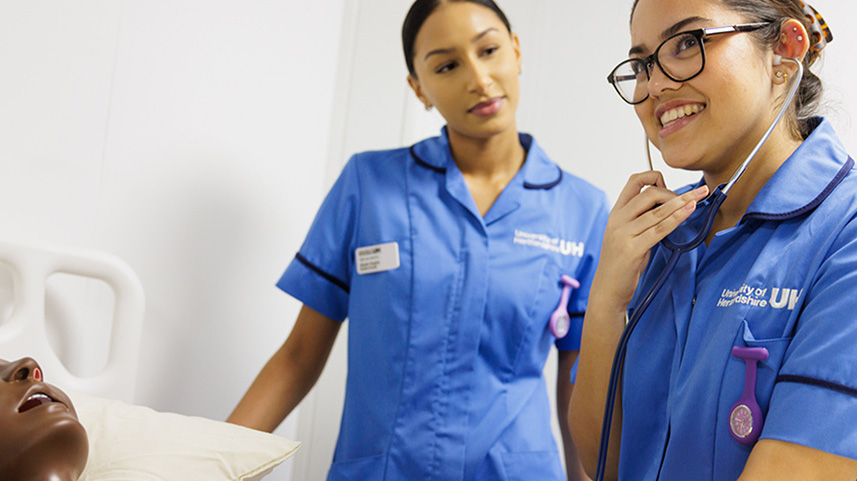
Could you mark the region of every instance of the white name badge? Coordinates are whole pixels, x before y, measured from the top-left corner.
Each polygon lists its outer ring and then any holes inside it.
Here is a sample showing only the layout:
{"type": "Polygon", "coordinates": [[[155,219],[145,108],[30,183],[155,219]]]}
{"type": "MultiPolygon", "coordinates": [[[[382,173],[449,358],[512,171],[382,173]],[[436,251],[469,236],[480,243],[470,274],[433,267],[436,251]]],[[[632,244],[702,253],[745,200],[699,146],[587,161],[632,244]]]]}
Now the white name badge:
{"type": "Polygon", "coordinates": [[[357,248],[355,252],[357,271],[359,275],[381,272],[397,269],[400,265],[398,243],[394,242],[381,244],[357,248]]]}

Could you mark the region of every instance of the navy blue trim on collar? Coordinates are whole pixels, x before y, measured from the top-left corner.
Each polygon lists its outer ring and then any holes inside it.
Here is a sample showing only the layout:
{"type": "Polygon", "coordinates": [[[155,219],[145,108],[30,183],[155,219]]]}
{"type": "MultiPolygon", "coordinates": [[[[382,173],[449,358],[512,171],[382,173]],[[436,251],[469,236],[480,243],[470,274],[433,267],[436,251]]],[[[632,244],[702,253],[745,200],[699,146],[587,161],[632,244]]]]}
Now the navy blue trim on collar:
{"type": "Polygon", "coordinates": [[[543,184],[533,184],[525,181],[523,186],[527,189],[539,189],[548,190],[552,188],[561,183],[563,175],[563,173],[561,169],[557,167],[558,172],[559,174],[556,180],[549,183],[543,184]]]}
{"type": "Polygon", "coordinates": [[[409,149],[411,155],[418,164],[424,167],[439,173],[446,173],[446,168],[435,166],[427,162],[422,159],[416,154],[415,147],[417,145],[412,145],[409,149]]]}
{"type": "Polygon", "coordinates": [[[309,269],[316,273],[343,290],[348,294],[350,290],[349,286],[343,281],[327,273],[316,266],[310,262],[304,257],[300,253],[296,253],[295,257],[299,262],[303,264],[309,269]]]}
{"type": "MultiPolygon", "coordinates": [[[[562,182],[564,174],[560,168],[548,158],[535,141],[531,135],[519,132],[519,140],[526,153],[526,159],[520,170],[524,188],[530,190],[548,190],[558,185],[562,182]]],[[[443,174],[448,171],[450,163],[454,163],[451,154],[448,138],[448,129],[444,126],[440,136],[423,140],[409,147],[409,153],[417,165],[435,172],[443,174]]]]}
{"type": "Polygon", "coordinates": [[[848,160],[842,167],[837,174],[819,195],[809,203],[799,209],[784,213],[771,214],[756,212],[745,214],[745,218],[752,218],[770,221],[783,220],[798,216],[810,211],[816,207],[828,197],[854,166],[854,161],[850,156],[848,160]]]}
{"type": "Polygon", "coordinates": [[[787,382],[797,383],[820,387],[830,389],[850,396],[857,397],[857,389],[848,386],[825,380],[811,377],[795,375],[779,375],[776,380],[776,383],[787,382]]]}

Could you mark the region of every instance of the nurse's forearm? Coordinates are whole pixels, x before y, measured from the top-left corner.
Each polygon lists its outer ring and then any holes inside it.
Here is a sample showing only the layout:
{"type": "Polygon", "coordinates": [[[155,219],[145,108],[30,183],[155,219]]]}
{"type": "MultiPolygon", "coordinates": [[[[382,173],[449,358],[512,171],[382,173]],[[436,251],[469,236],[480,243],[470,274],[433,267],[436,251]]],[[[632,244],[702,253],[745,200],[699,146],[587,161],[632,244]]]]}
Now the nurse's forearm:
{"type": "Polygon", "coordinates": [[[559,417],[559,425],[562,438],[568,480],[587,480],[586,474],[580,461],[578,453],[570,433],[567,414],[574,387],[570,379],[570,372],[578,355],[579,351],[558,351],[558,368],[556,398],[557,410],[559,417]]]}
{"type": "MultiPolygon", "coordinates": [[[[591,477],[595,476],[601,434],[602,422],[614,353],[625,324],[625,308],[611,304],[614,300],[607,299],[603,300],[599,297],[597,274],[592,287],[583,328],[580,358],[575,386],[571,399],[568,416],[570,429],[579,454],[587,473],[591,477]]],[[[616,396],[610,440],[610,447],[605,474],[605,478],[616,478],[618,474],[618,458],[621,433],[621,390],[616,396]]]]}
{"type": "Polygon", "coordinates": [[[850,459],[805,446],[772,439],[761,439],[754,447],[739,480],[857,480],[857,460],[850,459]]]}
{"type": "Polygon", "coordinates": [[[293,329],[287,340],[265,365],[227,421],[228,422],[267,432],[273,431],[300,402],[314,385],[318,379],[328,358],[341,324],[305,306],[301,311],[293,329]]]}

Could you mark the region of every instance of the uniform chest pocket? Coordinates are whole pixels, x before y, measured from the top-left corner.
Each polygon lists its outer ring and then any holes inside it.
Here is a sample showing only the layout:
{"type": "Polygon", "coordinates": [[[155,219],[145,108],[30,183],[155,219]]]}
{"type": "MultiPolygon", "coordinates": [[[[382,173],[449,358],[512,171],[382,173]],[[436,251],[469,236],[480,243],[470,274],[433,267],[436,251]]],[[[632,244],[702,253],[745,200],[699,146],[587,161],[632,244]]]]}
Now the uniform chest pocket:
{"type": "Polygon", "coordinates": [[[559,305],[562,290],[560,277],[562,273],[559,267],[549,259],[538,264],[537,272],[531,274],[529,283],[522,286],[529,287],[518,294],[523,310],[514,310],[507,322],[506,338],[504,342],[508,355],[507,359],[512,373],[527,376],[540,376],[546,358],[552,344],[555,340],[549,329],[549,318],[559,305]]]}
{"type": "MultiPolygon", "coordinates": [[[[756,397],[765,414],[767,410],[771,393],[784,358],[785,353],[793,337],[764,338],[760,339],[756,337],[748,321],[744,320],[741,327],[740,340],[746,347],[757,348],[764,348],[768,354],[767,359],[757,362],[756,397]]],[[[743,369],[746,364],[743,360],[732,357],[741,364],[743,369]]],[[[741,346],[737,342],[735,346],[741,346]]]]}
{"type": "MultiPolygon", "coordinates": [[[[785,354],[793,337],[784,337],[760,339],[754,334],[751,324],[746,319],[740,324],[733,343],[735,347],[764,348],[767,352],[767,359],[756,362],[756,378],[752,391],[764,417],[767,414],[776,380],[784,360],[785,354]]],[[[718,409],[718,419],[717,436],[723,462],[738,460],[745,460],[753,445],[745,445],[734,440],[730,432],[730,417],[734,405],[743,398],[747,375],[747,361],[730,354],[726,366],[718,409]],[[743,456],[736,459],[728,454],[738,456],[739,452],[743,456]]]]}

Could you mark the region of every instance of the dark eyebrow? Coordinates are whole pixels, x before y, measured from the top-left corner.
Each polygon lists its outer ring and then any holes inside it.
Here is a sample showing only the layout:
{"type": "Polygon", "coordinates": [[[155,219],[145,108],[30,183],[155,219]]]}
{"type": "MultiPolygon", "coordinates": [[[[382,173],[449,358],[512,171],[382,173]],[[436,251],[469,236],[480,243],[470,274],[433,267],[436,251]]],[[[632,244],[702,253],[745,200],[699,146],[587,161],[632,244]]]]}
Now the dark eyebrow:
{"type": "MultiPolygon", "coordinates": [[[[689,24],[701,21],[708,21],[709,19],[697,16],[693,16],[680,21],[671,26],[663,31],[660,36],[661,41],[662,41],[680,32],[689,24]]],[[[629,56],[640,55],[645,52],[645,48],[641,45],[633,46],[629,51],[629,56]]]]}
{"type": "MultiPolygon", "coordinates": [[[[448,54],[454,52],[455,48],[446,48],[444,49],[436,49],[428,52],[424,58],[424,60],[428,59],[431,55],[442,54],[448,54]]],[[[475,43],[488,34],[492,32],[496,32],[499,30],[493,27],[491,27],[478,34],[471,39],[471,43],[475,43]]]]}

